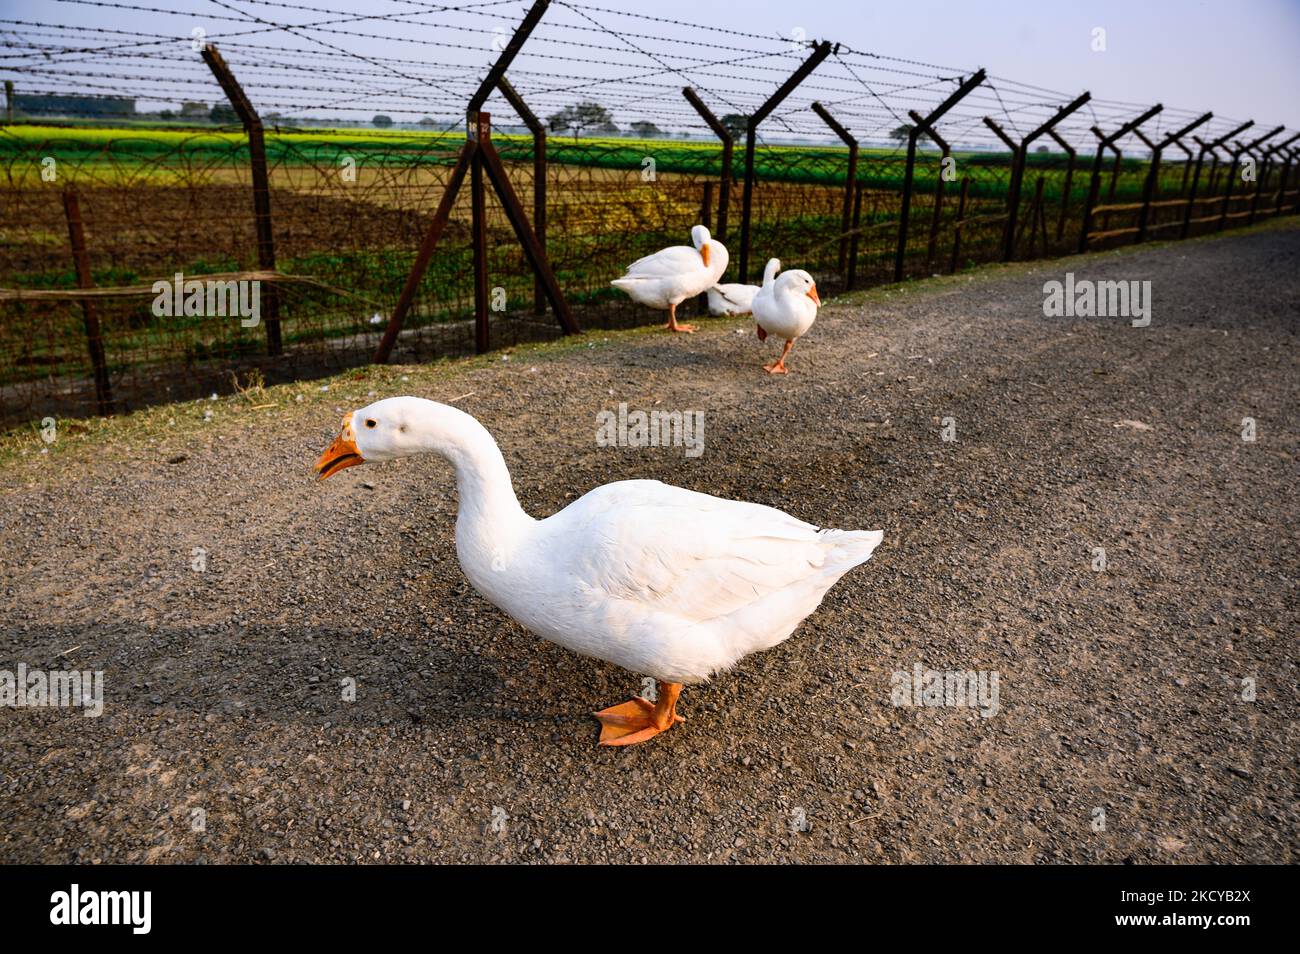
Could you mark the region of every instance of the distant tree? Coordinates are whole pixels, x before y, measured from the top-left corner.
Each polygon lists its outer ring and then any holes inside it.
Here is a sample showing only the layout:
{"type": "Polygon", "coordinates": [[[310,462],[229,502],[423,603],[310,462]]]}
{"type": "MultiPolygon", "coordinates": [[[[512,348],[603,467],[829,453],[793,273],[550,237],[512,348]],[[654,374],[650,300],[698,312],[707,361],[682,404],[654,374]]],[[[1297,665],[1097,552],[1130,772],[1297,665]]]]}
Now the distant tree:
{"type": "Polygon", "coordinates": [[[1048,146],[1044,144],[1037,147],[1035,151],[1040,154],[1046,154],[1050,152],[1050,150],[1048,146]]]}
{"type": "Polygon", "coordinates": [[[183,118],[198,119],[209,115],[209,109],[204,103],[198,102],[183,102],[179,114],[183,118]]]}
{"type": "Polygon", "coordinates": [[[220,125],[230,125],[238,122],[238,117],[231,105],[223,103],[219,103],[212,106],[209,112],[209,118],[211,122],[220,125]]]}
{"type": "Polygon", "coordinates": [[[909,124],[903,124],[894,128],[889,134],[890,138],[902,143],[907,140],[911,133],[913,127],[909,124]]]}
{"type": "Polygon", "coordinates": [[[734,139],[741,139],[745,137],[748,126],[748,117],[737,113],[730,113],[721,117],[720,121],[734,139]]]}
{"type": "Polygon", "coordinates": [[[56,94],[37,93],[31,94],[15,93],[12,103],[15,112],[27,116],[60,116],[105,118],[138,116],[135,99],[121,96],[56,94]]]}
{"type": "Polygon", "coordinates": [[[430,116],[424,116],[416,123],[421,126],[431,126],[436,125],[436,121],[430,116]]]}
{"type": "Polygon", "coordinates": [[[614,135],[619,133],[619,127],[611,121],[607,121],[595,127],[594,132],[604,135],[614,135]]]}
{"type": "Polygon", "coordinates": [[[572,131],[575,141],[583,130],[610,129],[616,133],[618,128],[613,125],[611,113],[602,106],[594,102],[586,101],[573,106],[565,107],[548,117],[547,123],[552,132],[560,133],[572,131]]]}
{"type": "Polygon", "coordinates": [[[630,127],[633,132],[644,138],[650,138],[662,136],[663,132],[653,122],[643,121],[632,122],[630,127]]]}
{"type": "Polygon", "coordinates": [[[394,121],[390,116],[383,114],[377,114],[372,119],[372,124],[377,127],[388,127],[392,126],[394,121]]]}

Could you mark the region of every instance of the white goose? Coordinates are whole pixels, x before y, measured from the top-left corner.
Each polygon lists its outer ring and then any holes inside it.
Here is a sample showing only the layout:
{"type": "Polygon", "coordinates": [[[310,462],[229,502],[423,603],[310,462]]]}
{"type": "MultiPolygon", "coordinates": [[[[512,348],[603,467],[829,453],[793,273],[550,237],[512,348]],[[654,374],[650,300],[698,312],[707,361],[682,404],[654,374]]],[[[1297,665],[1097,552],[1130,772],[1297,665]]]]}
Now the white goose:
{"type": "Polygon", "coordinates": [[[779,259],[768,260],[764,273],[762,288],[753,300],[752,309],[758,328],[758,338],[764,341],[769,333],[785,339],[783,351],[778,360],[763,367],[769,374],[788,374],[784,361],[795,341],[809,330],[815,321],[820,302],[812,276],[804,270],[793,269],[776,276],[781,267],[779,259]]]}
{"type": "Polygon", "coordinates": [[[752,313],[752,301],[759,291],[759,286],[744,284],[729,283],[715,285],[707,291],[710,314],[714,316],[740,316],[752,313]]]}
{"type": "Polygon", "coordinates": [[[659,684],[656,704],[640,698],[598,712],[602,745],[638,744],[684,719],[674,711],[683,684],[703,682],[748,654],[780,644],[817,608],[826,592],[847,571],[869,559],[884,533],[821,529],[767,506],[723,499],[644,479],[601,485],[552,516],[537,521],[518,503],[504,458],[490,433],[470,415],[450,406],[415,397],[383,399],[344,417],[340,434],[315,464],[320,480],[358,464],[432,452],[448,460],[455,469],[459,500],[456,534],[457,556],[466,576],[477,591],[530,631],[556,644],[655,678],[659,684]]]}
{"type": "Polygon", "coordinates": [[[716,284],[727,268],[729,257],[725,246],[711,238],[709,230],[704,225],[697,225],[690,230],[694,247],[676,246],[666,248],[637,260],[628,267],[625,275],[610,283],[628,294],[634,301],[652,308],[669,311],[667,330],[678,332],[694,332],[694,326],[676,323],[675,309],[681,302],[700,294],[716,284]]]}

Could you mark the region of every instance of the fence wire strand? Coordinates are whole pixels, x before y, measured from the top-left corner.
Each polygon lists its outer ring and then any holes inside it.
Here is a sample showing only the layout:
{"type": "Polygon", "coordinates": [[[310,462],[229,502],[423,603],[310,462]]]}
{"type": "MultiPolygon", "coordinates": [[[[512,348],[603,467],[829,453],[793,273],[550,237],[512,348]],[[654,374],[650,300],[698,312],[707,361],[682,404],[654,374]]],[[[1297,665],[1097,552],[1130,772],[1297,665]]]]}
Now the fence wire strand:
{"type": "MultiPolygon", "coordinates": [[[[0,196],[6,224],[0,240],[0,420],[10,423],[46,413],[91,414],[98,407],[88,333],[93,315],[119,411],[152,401],[197,397],[228,386],[232,372],[285,380],[335,371],[369,361],[465,140],[465,106],[530,6],[522,0],[377,0],[363,12],[292,0],[192,0],[173,9],[129,0],[53,0],[61,21],[0,17],[0,75],[14,83],[18,115],[0,130],[0,196]],[[284,353],[268,354],[267,328],[222,315],[162,313],[140,289],[176,277],[215,283],[257,274],[276,287],[284,353]],[[248,137],[195,48],[197,26],[223,53],[264,124],[277,275],[258,264],[248,137]],[[79,197],[93,290],[82,290],[70,250],[64,191],[79,197]],[[42,104],[76,100],[91,122],[42,113],[42,104]]],[[[1045,136],[1025,159],[1020,205],[1008,208],[1013,159],[984,120],[992,117],[1017,143],[1078,94],[993,75],[954,105],[938,125],[958,165],[945,172],[938,147],[918,137],[907,234],[899,235],[911,111],[927,116],[975,70],[840,45],[758,127],[750,235],[754,261],[772,255],[810,270],[826,290],[891,280],[900,243],[908,276],[950,271],[1001,258],[1012,210],[1014,256],[1031,257],[1131,242],[1141,227],[1150,238],[1200,234],[1297,206],[1290,153],[1265,162],[1256,186],[1238,181],[1232,142],[1211,153],[1168,147],[1155,178],[1138,132],[1122,135],[1103,158],[1089,236],[1082,236],[1097,136],[1114,134],[1150,105],[1093,98],[1054,130],[1078,152],[1070,157],[1045,136]],[[828,110],[862,146],[854,180],[847,182],[847,155],[813,104],[828,110]]],[[[688,85],[725,121],[737,142],[729,174],[727,241],[737,259],[745,122],[812,53],[814,38],[715,26],[573,0],[556,0],[508,70],[510,84],[546,126],[546,251],[560,286],[584,327],[642,323],[648,315],[608,285],[633,258],[686,241],[693,224],[719,225],[723,199],[722,145],[681,92],[688,85]]],[[[420,360],[474,348],[469,189],[459,196],[397,344],[397,360],[420,360]]],[[[492,319],[492,345],[555,335],[555,320],[537,311],[533,275],[503,210],[489,201],[487,274],[506,304],[492,319]]],[[[492,135],[523,208],[534,208],[534,141],[522,121],[494,90],[492,135]]],[[[1142,129],[1154,142],[1198,117],[1199,111],[1169,106],[1142,129]]],[[[1242,124],[1217,115],[1197,131],[1208,144],[1242,124]]],[[[1273,128],[1262,123],[1242,133],[1247,143],[1273,128]]]]}

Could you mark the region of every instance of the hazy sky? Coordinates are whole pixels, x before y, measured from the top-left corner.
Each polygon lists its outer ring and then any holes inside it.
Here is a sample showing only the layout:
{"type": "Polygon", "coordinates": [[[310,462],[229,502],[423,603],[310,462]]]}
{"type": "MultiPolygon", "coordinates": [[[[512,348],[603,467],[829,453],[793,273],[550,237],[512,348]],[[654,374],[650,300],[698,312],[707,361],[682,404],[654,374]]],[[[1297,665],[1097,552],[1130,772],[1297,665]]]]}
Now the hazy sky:
{"type": "MultiPolygon", "coordinates": [[[[745,29],[786,32],[793,25],[803,26],[809,36],[848,41],[852,46],[935,63],[972,68],[982,66],[995,74],[1066,91],[1089,89],[1098,98],[1155,102],[1300,128],[1300,0],[1036,0],[898,0],[892,3],[845,0],[744,0],[743,4],[701,2],[697,0],[655,0],[632,7],[669,17],[706,22],[743,23],[745,29]],[[1094,54],[1089,43],[1095,26],[1106,29],[1107,51],[1094,54]]],[[[624,6],[608,0],[603,6],[624,6]]]]}
{"type": "MultiPolygon", "coordinates": [[[[685,129],[694,116],[680,97],[683,80],[710,94],[717,111],[749,111],[773,89],[806,52],[745,58],[742,48],[773,47],[799,29],[809,39],[831,39],[854,49],[937,64],[948,77],[936,84],[934,67],[901,77],[888,107],[849,72],[872,66],[827,62],[767,131],[825,129],[808,108],[815,97],[833,105],[854,132],[879,138],[913,107],[924,113],[956,84],[952,77],[984,66],[991,74],[1073,95],[1087,88],[1098,99],[1140,104],[1162,102],[1171,110],[1152,124],[1162,129],[1188,121],[1181,110],[1214,110],[1219,121],[1255,119],[1262,131],[1280,123],[1300,130],[1300,0],[1088,0],[906,0],[881,4],[846,0],[747,0],[743,2],[584,0],[585,9],[556,0],[511,75],[541,115],[588,94],[612,108],[621,123],[653,117],[671,129],[685,129]],[[672,19],[740,31],[746,36],[687,28],[672,19]],[[645,76],[645,81],[611,84],[601,76],[645,76]],[[1095,29],[1105,30],[1105,52],[1093,51],[1095,29]]],[[[69,0],[0,0],[0,52],[0,78],[17,76],[20,88],[39,91],[97,88],[168,106],[187,98],[214,100],[221,95],[183,38],[199,23],[224,47],[258,107],[291,116],[343,116],[365,121],[378,111],[409,123],[423,114],[454,116],[494,55],[491,30],[512,27],[524,9],[521,0],[443,0],[473,8],[457,13],[428,0],[121,0],[118,7],[69,0]],[[169,62],[112,58],[59,72],[51,67],[70,62],[69,45],[118,43],[135,50],[130,36],[87,33],[87,26],[169,37],[169,62]],[[294,25],[331,19],[312,8],[369,16],[343,24],[344,32],[250,32],[261,18],[294,25]],[[281,61],[248,48],[237,43],[257,42],[287,53],[281,61]],[[61,33],[11,21],[29,21],[82,28],[61,33]],[[31,43],[63,45],[57,57],[32,52],[31,43]],[[180,77],[170,87],[158,80],[170,70],[180,77]],[[105,78],[75,69],[132,75],[105,78]],[[355,55],[387,59],[366,63],[355,55]]],[[[948,127],[956,136],[986,135],[979,116],[1008,107],[1007,122],[1031,127],[1063,101],[1060,96],[1018,90],[1019,97],[1040,100],[1019,113],[1006,85],[974,95],[948,127]]],[[[1091,142],[1088,123],[1118,124],[1127,114],[1099,104],[1076,116],[1072,136],[1091,142]]],[[[877,89],[896,78],[883,72],[865,77],[877,89]]]]}

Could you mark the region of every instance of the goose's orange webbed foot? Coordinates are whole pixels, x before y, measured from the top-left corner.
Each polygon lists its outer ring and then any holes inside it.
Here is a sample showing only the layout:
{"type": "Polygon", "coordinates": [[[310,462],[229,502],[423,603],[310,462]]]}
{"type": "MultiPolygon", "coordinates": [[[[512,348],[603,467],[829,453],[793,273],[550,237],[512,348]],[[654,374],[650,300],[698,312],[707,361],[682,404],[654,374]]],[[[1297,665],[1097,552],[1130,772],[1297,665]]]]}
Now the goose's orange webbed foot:
{"type": "Polygon", "coordinates": [[[693,333],[696,326],[687,324],[679,324],[676,319],[675,310],[676,306],[674,305],[669,308],[669,321],[664,329],[671,332],[688,333],[693,333]]]}
{"type": "Polygon", "coordinates": [[[789,374],[788,368],[785,365],[785,360],[792,348],[793,344],[793,340],[786,340],[781,356],[774,362],[764,366],[764,370],[771,374],[789,374]]]}
{"type": "Polygon", "coordinates": [[[659,682],[658,687],[659,702],[653,703],[638,696],[625,703],[593,713],[602,725],[599,744],[607,746],[622,746],[636,744],[647,740],[671,727],[675,723],[685,721],[684,717],[675,713],[675,706],[682,687],[678,684],[659,682]]]}

